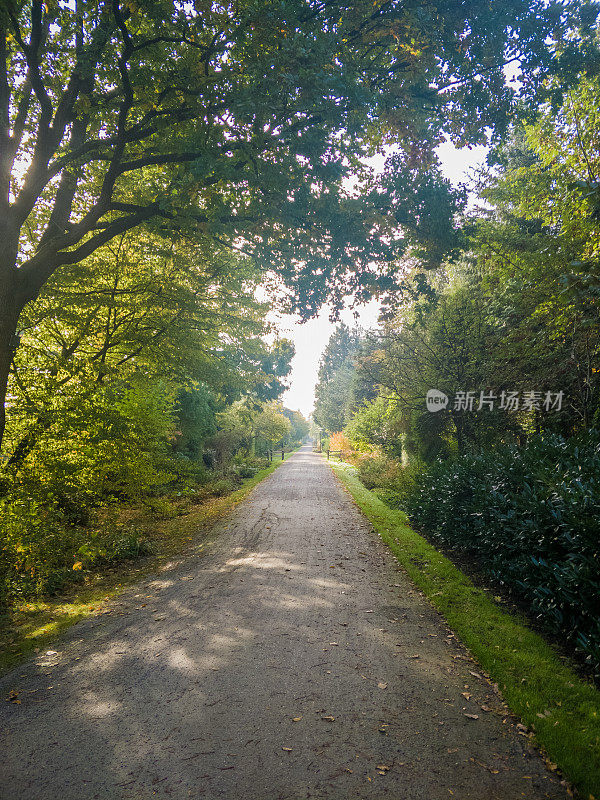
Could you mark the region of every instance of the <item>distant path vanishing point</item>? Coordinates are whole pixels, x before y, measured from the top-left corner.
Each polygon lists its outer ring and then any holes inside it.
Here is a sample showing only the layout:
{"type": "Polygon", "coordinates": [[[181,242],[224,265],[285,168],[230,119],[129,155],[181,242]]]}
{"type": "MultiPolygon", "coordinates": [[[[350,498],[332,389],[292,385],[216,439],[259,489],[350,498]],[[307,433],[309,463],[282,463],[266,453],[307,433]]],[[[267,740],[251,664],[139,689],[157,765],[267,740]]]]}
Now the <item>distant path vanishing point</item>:
{"type": "Polygon", "coordinates": [[[218,523],[205,556],[192,550],[178,564],[120,596],[109,612],[77,624],[52,650],[17,668],[0,682],[3,697],[18,687],[22,703],[1,703],[0,777],[2,800],[129,800],[198,798],[236,800],[304,800],[308,798],[422,800],[498,800],[566,798],[566,791],[519,732],[496,694],[432,606],[416,590],[341,487],[322,458],[305,446],[255,489],[232,515],[218,523]]]}

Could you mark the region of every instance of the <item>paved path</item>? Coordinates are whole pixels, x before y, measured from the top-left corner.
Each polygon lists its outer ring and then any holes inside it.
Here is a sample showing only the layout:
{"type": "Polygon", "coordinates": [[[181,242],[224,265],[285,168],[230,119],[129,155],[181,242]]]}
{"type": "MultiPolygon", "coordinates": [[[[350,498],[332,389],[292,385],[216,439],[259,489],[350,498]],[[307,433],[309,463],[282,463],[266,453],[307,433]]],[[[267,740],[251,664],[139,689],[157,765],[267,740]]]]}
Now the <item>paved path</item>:
{"type": "Polygon", "coordinates": [[[219,524],[206,556],[193,552],[157,578],[135,588],[113,605],[111,613],[80,623],[55,646],[57,653],[43,654],[0,681],[2,697],[11,689],[21,689],[22,704],[1,703],[0,767],[2,800],[145,800],[149,798],[225,798],[229,800],[304,800],[308,798],[425,800],[513,800],[517,798],[566,798],[566,793],[506,715],[500,701],[430,604],[414,589],[321,459],[305,447],[259,486],[234,514],[219,524]]]}

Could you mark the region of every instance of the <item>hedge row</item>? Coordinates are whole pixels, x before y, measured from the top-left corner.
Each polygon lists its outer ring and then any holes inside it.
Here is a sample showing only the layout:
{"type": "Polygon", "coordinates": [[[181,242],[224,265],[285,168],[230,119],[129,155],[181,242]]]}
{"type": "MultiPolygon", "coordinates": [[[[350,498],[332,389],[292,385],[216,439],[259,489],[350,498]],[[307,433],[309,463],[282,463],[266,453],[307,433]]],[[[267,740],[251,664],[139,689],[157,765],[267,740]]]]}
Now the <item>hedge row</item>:
{"type": "Polygon", "coordinates": [[[582,653],[598,675],[600,666],[600,432],[593,430],[582,436],[567,440],[557,436],[536,437],[526,447],[506,446],[478,455],[464,455],[450,462],[438,462],[419,476],[405,501],[405,507],[413,524],[435,541],[475,557],[484,572],[503,585],[519,599],[529,604],[534,615],[545,629],[564,638],[567,644],[582,653]]]}

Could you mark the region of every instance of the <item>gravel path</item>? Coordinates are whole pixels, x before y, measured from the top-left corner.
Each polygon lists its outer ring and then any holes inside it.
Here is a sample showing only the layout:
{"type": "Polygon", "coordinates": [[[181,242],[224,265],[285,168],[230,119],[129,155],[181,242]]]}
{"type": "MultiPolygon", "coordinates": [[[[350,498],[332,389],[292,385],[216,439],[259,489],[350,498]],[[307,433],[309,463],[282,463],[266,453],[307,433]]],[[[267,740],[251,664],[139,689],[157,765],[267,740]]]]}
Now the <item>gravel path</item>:
{"type": "Polygon", "coordinates": [[[78,624],[51,650],[0,680],[2,696],[20,688],[21,704],[1,703],[0,790],[1,800],[144,800],[148,798],[225,798],[229,800],[304,800],[308,798],[427,800],[501,800],[566,797],[566,791],[519,732],[498,697],[439,616],[402,573],[322,459],[305,447],[265,480],[233,514],[218,524],[206,556],[193,551],[157,578],[136,587],[111,605],[110,612],[78,624]]]}

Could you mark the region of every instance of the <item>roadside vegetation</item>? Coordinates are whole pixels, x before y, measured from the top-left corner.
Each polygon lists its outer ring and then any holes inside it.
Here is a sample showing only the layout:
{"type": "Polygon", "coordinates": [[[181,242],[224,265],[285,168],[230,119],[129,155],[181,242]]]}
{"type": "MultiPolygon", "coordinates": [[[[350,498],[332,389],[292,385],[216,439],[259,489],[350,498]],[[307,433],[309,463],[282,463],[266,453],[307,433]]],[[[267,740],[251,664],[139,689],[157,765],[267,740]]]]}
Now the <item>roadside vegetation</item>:
{"type": "Polygon", "coordinates": [[[480,173],[478,192],[489,206],[462,214],[462,244],[441,267],[415,274],[411,294],[401,307],[389,308],[377,330],[363,331],[339,327],[332,337],[321,362],[315,418],[328,436],[323,444],[357,466],[362,483],[391,507],[406,511],[412,525],[434,543],[464,559],[527,612],[538,627],[559,639],[594,678],[600,678],[600,331],[598,309],[600,297],[600,195],[589,175],[600,174],[600,141],[596,122],[600,84],[597,78],[584,78],[563,95],[561,105],[542,104],[535,119],[513,126],[491,155],[491,166],[480,173]],[[442,407],[431,410],[425,403],[431,389],[446,398],[442,407]]]}
{"type": "Polygon", "coordinates": [[[91,577],[124,561],[132,561],[155,552],[156,541],[135,519],[156,520],[175,518],[201,505],[229,495],[270,465],[276,445],[280,461],[282,451],[297,448],[309,429],[301,415],[284,408],[276,401],[238,400],[228,405],[206,386],[174,389],[167,393],[161,381],[156,385],[132,375],[112,381],[108,392],[101,385],[73,410],[74,419],[64,415],[45,428],[20,464],[10,464],[4,468],[12,483],[0,500],[0,524],[3,530],[3,545],[0,557],[0,608],[17,610],[23,603],[56,595],[74,584],[85,585],[91,577]]]}
{"type": "Polygon", "coordinates": [[[96,578],[163,552],[150,529],[176,531],[169,523],[217,507],[270,466],[273,450],[294,448],[307,434],[307,421],[281,403],[295,350],[270,321],[272,310],[309,319],[325,308],[335,318],[347,302],[381,301],[381,324],[371,332],[338,327],[321,360],[315,417],[322,443],[356,465],[361,479],[393,514],[400,508],[426,537],[471,558],[540,624],[562,638],[595,678],[600,674],[598,430],[600,426],[600,46],[597,4],[573,0],[445,0],[435,3],[311,0],[238,0],[234,2],[3,0],[0,17],[0,611],[15,621],[29,604],[45,603],[74,587],[94,592],[96,578]],[[488,166],[477,178],[481,209],[443,176],[437,148],[489,146],[488,166]],[[424,404],[429,389],[448,399],[432,413],[424,404]]]}
{"type": "Polygon", "coordinates": [[[600,783],[600,694],[592,684],[585,680],[537,633],[531,630],[526,617],[504,608],[500,598],[477,586],[449,560],[410,527],[405,512],[392,509],[364,486],[354,466],[333,460],[332,468],[411,579],[442,614],[479,663],[492,684],[496,684],[511,710],[520,717],[526,727],[521,726],[521,734],[530,736],[545,751],[550,769],[558,769],[587,798],[596,797],[600,783]]]}
{"type": "Polygon", "coordinates": [[[178,493],[162,499],[162,509],[159,513],[147,504],[122,503],[116,510],[121,537],[140,542],[134,553],[110,560],[102,559],[73,574],[67,570],[68,579],[62,583],[60,591],[36,593],[28,599],[21,597],[0,613],[0,673],[18,663],[30,653],[52,643],[58,634],[81,619],[104,612],[106,602],[117,596],[126,587],[166,567],[190,549],[201,554],[209,541],[214,522],[228,513],[249,494],[251,490],[282,463],[280,452],[269,466],[252,468],[253,475],[236,481],[237,488],[229,493],[211,491],[210,484],[204,484],[203,491],[182,495],[178,493]]]}
{"type": "Polygon", "coordinates": [[[417,585],[427,593],[503,691],[511,707],[532,727],[549,754],[582,790],[597,795],[600,779],[598,682],[600,678],[600,262],[600,144],[598,118],[600,87],[597,76],[585,75],[549,102],[542,102],[526,122],[514,123],[490,154],[488,166],[479,172],[477,190],[485,206],[462,210],[455,250],[439,267],[413,271],[402,303],[385,306],[377,328],[367,331],[338,326],[321,360],[315,415],[321,447],[355,468],[333,465],[417,585]],[[471,575],[481,589],[475,589],[462,572],[471,575]],[[572,670],[562,661],[568,654],[572,670]]]}

